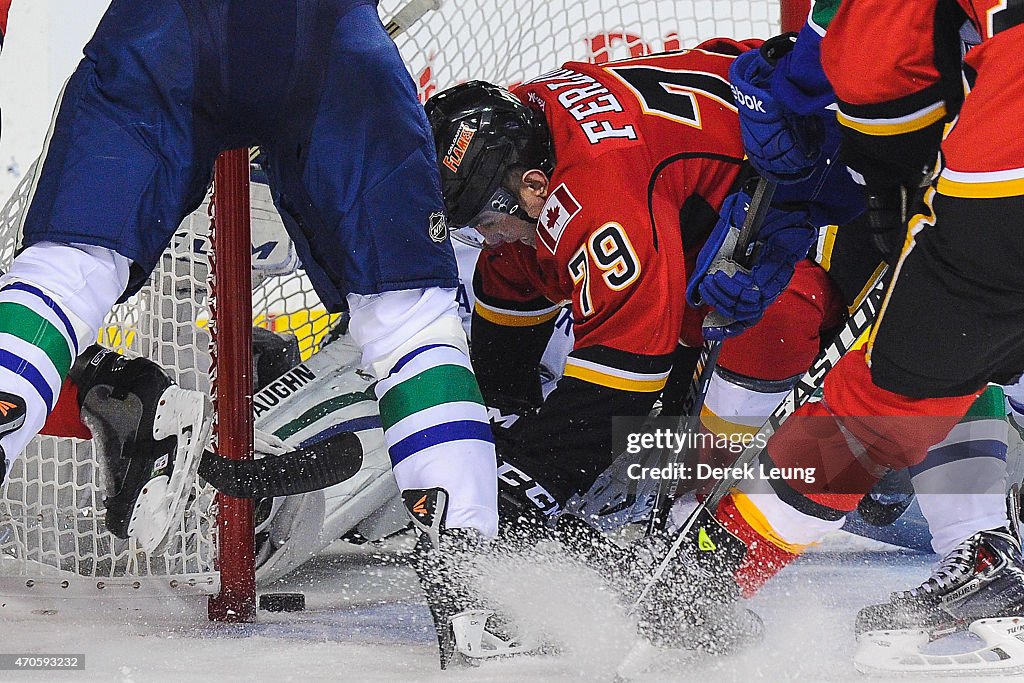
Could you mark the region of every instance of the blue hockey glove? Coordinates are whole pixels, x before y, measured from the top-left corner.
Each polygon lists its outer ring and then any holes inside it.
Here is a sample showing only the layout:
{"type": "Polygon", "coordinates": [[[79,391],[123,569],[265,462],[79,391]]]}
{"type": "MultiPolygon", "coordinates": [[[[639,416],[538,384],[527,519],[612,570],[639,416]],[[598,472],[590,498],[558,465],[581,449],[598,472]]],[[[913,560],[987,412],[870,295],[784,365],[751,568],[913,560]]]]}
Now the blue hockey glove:
{"type": "Polygon", "coordinates": [[[719,220],[698,256],[694,275],[688,284],[687,299],[693,305],[707,304],[729,320],[727,324],[704,329],[705,337],[710,340],[718,340],[741,333],[759,320],[765,310],[782,292],[791,280],[796,263],[805,257],[817,238],[818,230],[810,224],[807,211],[798,207],[771,207],[748,251],[749,268],[734,262],[733,256],[737,238],[751,200],[750,195],[742,190],[728,197],[723,204],[719,220]]]}
{"type": "Polygon", "coordinates": [[[771,89],[771,79],[777,54],[792,47],[792,34],[787,34],[767,41],[761,49],[743,53],[734,60],[729,72],[729,77],[739,113],[741,134],[745,150],[752,165],[764,177],[782,184],[797,182],[809,177],[814,170],[820,154],[823,135],[822,121],[814,116],[803,116],[795,114],[776,98],[771,89]]]}

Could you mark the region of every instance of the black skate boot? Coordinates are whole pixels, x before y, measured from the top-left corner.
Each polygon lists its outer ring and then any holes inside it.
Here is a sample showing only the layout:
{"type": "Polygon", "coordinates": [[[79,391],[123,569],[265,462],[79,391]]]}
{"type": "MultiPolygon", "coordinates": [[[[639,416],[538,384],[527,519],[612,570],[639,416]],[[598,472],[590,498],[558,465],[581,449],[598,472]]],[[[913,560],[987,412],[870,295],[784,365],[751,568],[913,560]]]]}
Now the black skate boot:
{"type": "Polygon", "coordinates": [[[966,628],[974,621],[985,618],[1024,617],[1024,558],[1019,540],[1005,528],[978,532],[954,548],[942,561],[929,578],[916,588],[891,594],[890,602],[866,607],[857,614],[856,631],[858,635],[871,631],[918,629],[927,631],[931,639],[966,628]]]}
{"type": "Polygon", "coordinates": [[[209,433],[212,413],[208,398],[199,392],[179,389],[163,370],[150,361],[142,358],[130,359],[94,344],[80,356],[69,374],[78,387],[82,417],[93,433],[93,440],[105,474],[105,524],[111,533],[121,538],[134,538],[146,552],[153,552],[163,544],[171,527],[181,519],[209,433]]]}
{"type": "MultiPolygon", "coordinates": [[[[25,421],[27,408],[24,399],[18,395],[7,392],[0,392],[0,437],[21,428],[25,421]]],[[[4,469],[0,471],[0,484],[2,484],[6,475],[7,459],[5,451],[0,446],[0,461],[3,461],[4,469]]]]}
{"type": "MultiPolygon", "coordinates": [[[[747,553],[747,546],[706,511],[698,520],[667,564],[657,581],[640,601],[638,612],[640,630],[654,645],[665,648],[691,650],[714,655],[727,654],[759,643],[763,638],[763,623],[757,614],[739,604],[741,593],[734,576],[747,553]]],[[[629,550],[628,572],[637,597],[670,553],[678,534],[659,530],[642,539],[629,550]]]]}
{"type": "Polygon", "coordinates": [[[438,640],[441,668],[445,669],[454,664],[471,664],[473,660],[528,652],[536,648],[520,642],[511,635],[504,620],[480,601],[473,584],[474,563],[486,549],[487,543],[475,529],[446,529],[445,524],[448,496],[443,488],[404,490],[402,496],[419,537],[412,556],[412,563],[424,592],[433,619],[438,640]]]}
{"type": "MultiPolygon", "coordinates": [[[[698,651],[710,654],[723,654],[755,644],[763,638],[763,624],[757,615],[737,604],[740,596],[738,587],[732,576],[746,552],[744,544],[722,527],[716,520],[708,516],[695,526],[694,539],[685,539],[656,583],[642,598],[636,612],[640,632],[658,648],[698,651]]],[[[562,514],[555,530],[559,539],[572,555],[592,568],[608,580],[624,605],[632,606],[669,552],[677,535],[660,530],[639,539],[629,547],[620,547],[604,534],[577,517],[562,514]]]]}

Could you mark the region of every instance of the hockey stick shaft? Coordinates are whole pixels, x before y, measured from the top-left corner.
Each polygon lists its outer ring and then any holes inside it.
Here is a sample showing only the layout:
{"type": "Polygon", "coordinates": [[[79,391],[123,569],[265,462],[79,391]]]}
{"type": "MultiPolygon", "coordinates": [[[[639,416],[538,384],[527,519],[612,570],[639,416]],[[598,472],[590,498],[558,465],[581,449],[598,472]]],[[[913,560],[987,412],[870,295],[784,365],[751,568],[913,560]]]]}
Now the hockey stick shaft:
{"type": "Polygon", "coordinates": [[[303,448],[299,448],[280,455],[270,455],[256,460],[233,460],[206,450],[199,467],[199,475],[221,492],[236,498],[257,498],[295,495],[322,489],[344,481],[356,474],[362,466],[363,452],[360,440],[353,432],[343,432],[303,448]]]}
{"type": "MultiPolygon", "coordinates": [[[[821,388],[826,374],[873,324],[885,292],[887,278],[884,269],[878,273],[872,286],[832,343],[822,351],[790,392],[772,413],[752,439],[751,444],[737,458],[731,467],[740,468],[756,459],[762,450],[759,444],[764,444],[780,425],[821,388]]],[[[663,574],[688,536],[696,521],[705,510],[713,512],[730,489],[739,483],[738,478],[724,478],[717,482],[704,500],[700,502],[677,531],[675,540],[633,604],[633,612],[640,605],[663,574]]]]}
{"type": "Polygon", "coordinates": [[[421,19],[427,12],[436,10],[440,8],[442,0],[412,0],[402,7],[385,26],[385,30],[391,38],[395,38],[421,19]]]}
{"type": "MultiPolygon", "coordinates": [[[[697,365],[682,411],[683,416],[678,432],[682,434],[694,434],[700,422],[700,417],[721,349],[721,341],[711,341],[706,343],[697,365]]],[[[751,259],[750,246],[766,216],[777,185],[764,178],[759,178],[733,250],[732,260],[737,266],[748,267],[751,259]]],[[[648,533],[664,527],[674,498],[679,486],[679,479],[672,480],[667,486],[663,478],[659,483],[648,527],[648,533]]],[[[733,321],[713,310],[707,317],[703,326],[724,327],[733,321]]],[[[693,448],[688,448],[682,459],[686,460],[693,448]]],[[[667,465],[671,465],[678,459],[669,457],[667,465]]]]}

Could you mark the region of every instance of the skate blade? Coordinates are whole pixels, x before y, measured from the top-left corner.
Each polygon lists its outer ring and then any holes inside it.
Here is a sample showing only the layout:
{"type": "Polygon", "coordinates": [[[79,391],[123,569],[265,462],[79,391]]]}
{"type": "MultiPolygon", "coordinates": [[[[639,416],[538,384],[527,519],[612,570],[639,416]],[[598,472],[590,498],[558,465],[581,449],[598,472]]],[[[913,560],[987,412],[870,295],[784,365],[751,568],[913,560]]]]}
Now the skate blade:
{"type": "Polygon", "coordinates": [[[1024,617],[1006,617],[976,620],[969,627],[969,632],[982,639],[985,645],[972,650],[950,654],[932,654],[921,652],[921,648],[933,640],[927,630],[870,631],[860,635],[854,661],[855,668],[863,674],[887,676],[897,675],[916,676],[971,676],[988,675],[1003,676],[1024,673],[1024,617]]]}
{"type": "Polygon", "coordinates": [[[465,610],[449,618],[455,643],[455,651],[471,660],[475,660],[535,653],[542,649],[540,645],[527,643],[514,638],[503,638],[485,629],[486,622],[495,612],[488,610],[465,610]]]}
{"type": "Polygon", "coordinates": [[[613,680],[617,683],[626,683],[644,672],[652,666],[661,650],[645,639],[635,643],[629,652],[616,669],[613,680]]]}
{"type": "Polygon", "coordinates": [[[170,386],[161,396],[154,423],[153,436],[157,441],[172,436],[176,437],[175,461],[171,476],[156,476],[144,486],[134,505],[128,527],[128,534],[145,553],[157,553],[165,549],[171,528],[181,521],[192,485],[196,480],[202,454],[208,440],[211,426],[212,405],[207,395],[170,386]]]}

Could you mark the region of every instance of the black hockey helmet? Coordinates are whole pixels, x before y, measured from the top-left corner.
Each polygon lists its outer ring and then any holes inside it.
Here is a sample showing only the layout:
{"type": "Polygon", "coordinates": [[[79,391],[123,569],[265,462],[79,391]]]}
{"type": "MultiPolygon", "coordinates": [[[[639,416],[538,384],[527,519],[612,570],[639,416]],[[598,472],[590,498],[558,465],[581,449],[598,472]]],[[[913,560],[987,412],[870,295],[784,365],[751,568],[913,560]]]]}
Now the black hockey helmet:
{"type": "Polygon", "coordinates": [[[452,227],[465,226],[487,206],[509,168],[517,164],[551,173],[554,163],[552,143],[543,115],[525,105],[514,95],[504,88],[481,81],[471,81],[445,90],[430,98],[425,104],[426,113],[433,131],[440,172],[443,197],[452,227]]]}

